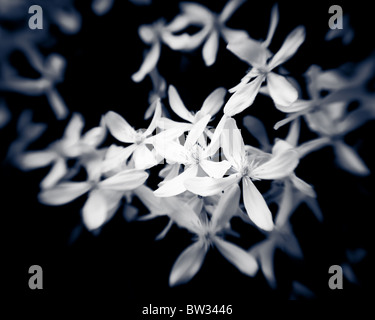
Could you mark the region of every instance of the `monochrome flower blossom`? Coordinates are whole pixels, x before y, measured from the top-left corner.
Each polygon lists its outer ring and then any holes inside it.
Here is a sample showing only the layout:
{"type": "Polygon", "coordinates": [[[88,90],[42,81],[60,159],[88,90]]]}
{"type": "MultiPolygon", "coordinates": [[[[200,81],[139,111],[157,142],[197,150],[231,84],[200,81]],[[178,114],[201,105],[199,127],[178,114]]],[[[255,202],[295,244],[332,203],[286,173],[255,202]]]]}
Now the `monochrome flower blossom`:
{"type": "Polygon", "coordinates": [[[303,26],[300,26],[295,29],[287,36],[278,52],[271,57],[270,51],[268,50],[266,45],[270,42],[276,26],[279,15],[274,12],[272,18],[268,40],[264,43],[255,41],[249,37],[228,43],[227,48],[241,59],[246,62],[252,67],[238,85],[230,90],[233,94],[224,107],[224,112],[229,116],[233,116],[241,112],[253,104],[255,98],[261,87],[262,83],[266,80],[268,89],[271,97],[276,105],[288,106],[298,99],[298,92],[290,82],[283,76],[272,71],[291,58],[296,52],[305,39],[305,30],[303,26]]]}
{"type": "MultiPolygon", "coordinates": [[[[21,30],[10,32],[2,19],[6,16],[16,22],[24,19],[21,8],[26,1],[0,1],[3,6],[0,13],[0,90],[34,97],[45,96],[58,121],[68,121],[59,138],[42,135],[51,124],[38,121],[45,116],[43,109],[37,117],[30,109],[14,114],[12,100],[6,95],[0,97],[0,130],[11,130],[14,124],[17,137],[9,146],[5,160],[24,171],[50,167],[49,172],[40,181],[39,203],[50,206],[65,205],[86,196],[81,212],[81,225],[94,234],[116,222],[112,218],[121,209],[126,222],[166,219],[165,224],[154,239],[168,241],[175,228],[192,234],[192,243],[181,252],[172,266],[169,276],[169,286],[182,285],[192,280],[202,267],[209,249],[213,247],[245,276],[256,277],[259,269],[270,287],[276,290],[278,283],[275,254],[277,249],[296,261],[304,258],[304,247],[298,238],[302,232],[291,218],[297,215],[304,220],[305,207],[317,222],[324,224],[326,212],[320,208],[320,194],[308,171],[309,157],[327,146],[333,149],[336,167],[364,179],[370,175],[371,167],[359,143],[350,135],[375,118],[373,80],[375,62],[374,54],[360,62],[350,63],[331,69],[312,64],[293,79],[275,70],[294,56],[305,41],[305,26],[298,26],[288,34],[277,52],[273,54],[269,48],[279,22],[278,4],[272,6],[269,27],[265,40],[256,40],[250,37],[248,30],[228,27],[228,22],[238,9],[242,11],[245,0],[229,0],[219,14],[199,3],[181,2],[173,17],[155,19],[153,23],[140,25],[137,33],[147,47],[141,65],[130,77],[135,87],[149,75],[150,85],[144,100],[136,96],[136,105],[125,105],[121,112],[104,110],[97,126],[84,129],[90,122],[82,112],[71,112],[57,87],[63,84],[69,59],[53,50],[41,49],[41,43],[51,35],[48,28],[32,35],[21,30]],[[214,78],[199,109],[183,103],[185,93],[176,82],[161,67],[162,46],[167,46],[170,54],[181,56],[181,66],[198,50],[202,52],[205,70],[215,71],[214,78]],[[226,90],[220,70],[215,70],[222,36],[228,50],[251,67],[237,86],[226,90]],[[271,98],[275,108],[258,116],[252,116],[250,108],[259,92],[271,98]],[[38,75],[33,78],[24,75],[9,59],[18,50],[38,75]],[[132,128],[132,108],[140,109],[148,124],[147,129],[132,128]],[[289,131],[271,131],[287,125],[289,131]],[[49,141],[34,145],[42,136],[49,141]],[[244,229],[233,226],[235,221],[244,225],[244,229]]],[[[45,6],[48,23],[56,24],[63,34],[75,34],[81,29],[82,17],[71,0],[53,1],[45,6]]],[[[90,7],[97,16],[108,14],[115,0],[93,0],[90,7]]],[[[354,284],[357,280],[351,265],[357,259],[346,249],[345,276],[354,284]]],[[[310,289],[292,278],[292,295],[314,296],[310,289]]],[[[326,41],[340,36],[348,47],[355,33],[352,29],[348,33],[328,31],[326,41]]],[[[137,5],[146,5],[153,1],[130,1],[137,5]]],[[[360,250],[358,254],[363,258],[366,252],[360,250]]],[[[320,165],[324,166],[329,160],[325,158],[320,165]]],[[[181,80],[185,76],[181,67],[181,80]]]]}

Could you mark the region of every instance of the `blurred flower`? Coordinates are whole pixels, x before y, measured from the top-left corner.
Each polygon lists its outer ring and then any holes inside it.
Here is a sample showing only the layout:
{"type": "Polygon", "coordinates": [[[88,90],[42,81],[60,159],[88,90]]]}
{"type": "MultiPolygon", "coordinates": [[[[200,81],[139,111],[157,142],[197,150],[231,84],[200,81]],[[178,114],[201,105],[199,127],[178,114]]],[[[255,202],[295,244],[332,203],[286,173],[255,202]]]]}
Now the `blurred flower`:
{"type": "MultiPolygon", "coordinates": [[[[288,35],[278,52],[270,58],[270,52],[264,44],[253,40],[249,37],[236,41],[230,42],[227,47],[232,52],[240,58],[252,66],[250,70],[237,86],[228,91],[234,93],[228,101],[224,108],[224,113],[229,116],[233,116],[241,112],[252,104],[263,82],[267,79],[267,87],[271,97],[276,105],[288,106],[294,102],[298,96],[298,92],[290,82],[283,76],[277,74],[271,71],[291,58],[296,52],[305,39],[305,27],[299,26],[288,35]]],[[[270,30],[274,29],[277,22],[271,22],[270,30]]],[[[273,19],[277,21],[278,15],[274,12],[273,19]]],[[[273,34],[273,30],[268,34],[273,34]]]]}
{"type": "Polygon", "coordinates": [[[195,242],[184,250],[177,259],[174,264],[171,271],[169,281],[170,286],[173,286],[185,283],[191,280],[201,268],[206,254],[210,246],[214,245],[223,256],[243,273],[249,276],[254,276],[258,269],[258,265],[253,257],[240,247],[222,238],[222,236],[228,226],[230,220],[236,212],[240,196],[240,191],[238,186],[234,185],[228,188],[221,198],[209,221],[205,212],[201,212],[197,213],[188,206],[181,203],[181,206],[173,206],[174,210],[171,217],[179,226],[186,229],[195,235],[195,242]]]}
{"type": "Polygon", "coordinates": [[[205,196],[217,194],[231,185],[242,181],[243,189],[243,199],[246,210],[251,220],[260,228],[269,231],[273,229],[272,215],[263,197],[252,181],[265,179],[269,180],[280,179],[287,176],[292,173],[298,163],[298,154],[288,143],[282,140],[278,140],[272,149],[272,154],[266,153],[256,148],[249,146],[245,147],[240,131],[237,127],[234,119],[229,118],[223,131],[222,143],[223,153],[232,166],[233,173],[228,176],[223,178],[201,177],[193,178],[186,181],[185,185],[188,190],[201,196],[205,196]]]}
{"type": "Polygon", "coordinates": [[[220,14],[213,13],[209,9],[198,3],[184,2],[180,5],[182,13],[175,18],[170,24],[170,28],[176,29],[181,32],[184,29],[190,26],[196,26],[201,27],[200,31],[193,35],[184,34],[180,35],[178,43],[175,38],[170,40],[169,37],[165,39],[168,45],[175,50],[191,50],[200,46],[203,41],[204,43],[202,53],[206,66],[210,66],[215,63],[218,49],[220,36],[224,38],[227,43],[231,41],[236,41],[247,36],[247,32],[243,30],[235,30],[226,26],[227,22],[234,13],[246,0],[229,0],[220,14]]]}

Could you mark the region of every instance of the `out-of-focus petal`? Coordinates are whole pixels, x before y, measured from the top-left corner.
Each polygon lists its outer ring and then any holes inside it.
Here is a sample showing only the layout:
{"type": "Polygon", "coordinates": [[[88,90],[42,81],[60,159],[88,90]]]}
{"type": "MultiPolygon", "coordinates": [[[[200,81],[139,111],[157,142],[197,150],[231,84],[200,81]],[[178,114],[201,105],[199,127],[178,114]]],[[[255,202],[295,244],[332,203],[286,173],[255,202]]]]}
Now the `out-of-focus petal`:
{"type": "Polygon", "coordinates": [[[189,282],[196,274],[200,269],[203,263],[207,250],[205,245],[203,241],[198,241],[186,248],[180,255],[177,259],[172,268],[171,273],[169,279],[169,284],[171,287],[189,282]]]}
{"type": "Polygon", "coordinates": [[[305,39],[305,28],[302,26],[298,26],[287,36],[278,52],[274,55],[268,65],[271,71],[274,68],[290,59],[297,51],[300,46],[301,46],[305,39]]]}
{"type": "Polygon", "coordinates": [[[223,26],[221,30],[221,33],[226,43],[237,42],[243,39],[249,38],[249,37],[248,33],[244,30],[238,30],[230,28],[226,26],[223,26]]]}
{"type": "Polygon", "coordinates": [[[263,123],[258,119],[252,116],[248,115],[243,118],[243,124],[246,129],[255,137],[260,144],[262,148],[266,150],[270,148],[270,145],[267,133],[263,123]]]}
{"type": "Polygon", "coordinates": [[[236,168],[234,169],[240,170],[242,166],[242,162],[245,155],[245,147],[243,139],[241,133],[236,124],[236,122],[233,118],[229,118],[226,122],[223,132],[222,137],[222,149],[226,159],[236,168]]]}
{"type": "Polygon", "coordinates": [[[58,120],[62,120],[66,118],[69,113],[68,109],[64,101],[60,95],[55,89],[50,89],[52,90],[47,90],[46,95],[50,105],[58,120]]]}
{"type": "Polygon", "coordinates": [[[246,210],[250,218],[254,223],[258,227],[262,229],[267,231],[271,231],[274,227],[272,219],[272,215],[263,197],[250,179],[250,178],[246,176],[242,179],[243,183],[243,199],[246,210]]]}
{"type": "Polygon", "coordinates": [[[240,89],[235,92],[229,99],[224,107],[224,112],[226,115],[231,117],[241,112],[253,104],[254,101],[265,78],[265,76],[261,75],[246,84],[242,85],[240,89]]]}
{"type": "Polygon", "coordinates": [[[261,45],[261,43],[249,37],[245,38],[241,38],[235,39],[238,41],[228,42],[227,49],[229,50],[242,60],[246,62],[250,65],[256,68],[261,68],[265,66],[267,59],[269,54],[267,49],[261,45]]]}
{"type": "Polygon", "coordinates": [[[231,185],[239,182],[241,178],[237,175],[233,175],[223,178],[199,177],[192,178],[185,181],[185,185],[186,189],[195,194],[203,196],[211,196],[216,195],[220,193],[231,185]]]}
{"type": "Polygon", "coordinates": [[[369,175],[370,171],[364,162],[356,152],[350,147],[342,141],[335,141],[335,143],[333,144],[336,155],[335,159],[338,166],[347,171],[353,174],[363,176],[369,175]]]}
{"type": "Polygon", "coordinates": [[[52,10],[52,14],[57,24],[61,31],[67,34],[72,34],[76,33],[80,30],[82,22],[82,19],[80,14],[78,11],[71,9],[68,11],[63,10],[58,8],[57,10],[52,10]]]}
{"type": "Polygon", "coordinates": [[[141,82],[145,77],[148,74],[156,67],[157,63],[159,60],[161,49],[161,44],[159,41],[155,41],[150,49],[146,54],[143,62],[139,70],[135,73],[131,77],[134,82],[141,82]]]}
{"type": "Polygon", "coordinates": [[[231,0],[227,2],[222,11],[219,17],[219,20],[223,23],[227,21],[234,13],[246,0],[231,0]]]}
{"type": "Polygon", "coordinates": [[[19,165],[22,170],[28,170],[45,167],[45,166],[49,165],[55,160],[57,156],[55,152],[47,150],[48,151],[29,151],[24,153],[19,157],[18,162],[19,165]]]}
{"type": "Polygon", "coordinates": [[[144,171],[138,170],[124,170],[98,183],[98,187],[100,188],[119,191],[123,191],[132,190],[140,186],[146,181],[148,177],[148,173],[144,171]]]}
{"type": "Polygon", "coordinates": [[[224,103],[224,99],[227,91],[225,88],[221,87],[213,91],[205,100],[200,111],[204,114],[209,114],[213,116],[218,112],[223,105],[224,103]]]}
{"type": "Polygon", "coordinates": [[[125,143],[133,143],[135,142],[135,138],[136,132],[123,117],[117,113],[112,111],[108,111],[105,115],[104,118],[106,125],[108,128],[113,137],[114,137],[118,140],[125,143]]]}
{"type": "Polygon", "coordinates": [[[95,189],[90,192],[87,200],[85,204],[82,209],[82,214],[83,222],[87,229],[90,231],[94,230],[102,226],[106,222],[107,218],[107,209],[106,202],[101,190],[95,189]]]}
{"type": "Polygon", "coordinates": [[[214,29],[208,37],[203,47],[202,53],[204,61],[206,65],[206,66],[210,66],[214,64],[216,60],[217,53],[219,44],[219,35],[218,31],[215,30],[214,29]]]}
{"type": "Polygon", "coordinates": [[[298,96],[298,91],[294,87],[285,77],[272,72],[267,74],[267,84],[269,91],[271,97],[275,103],[280,106],[289,106],[297,100],[298,96]]]}
{"type": "Polygon", "coordinates": [[[168,93],[169,101],[171,107],[174,112],[183,119],[189,122],[193,122],[194,121],[194,117],[191,112],[187,110],[180,97],[176,89],[173,85],[170,85],[168,89],[168,93]]]}
{"type": "Polygon", "coordinates": [[[263,41],[263,46],[268,47],[270,44],[276,29],[279,19],[278,3],[274,4],[271,10],[271,16],[270,23],[267,36],[264,42],[263,41]]]}
{"type": "Polygon", "coordinates": [[[49,189],[45,189],[40,192],[38,196],[39,201],[44,204],[49,205],[60,205],[68,203],[74,200],[87,192],[92,188],[92,184],[87,182],[62,182],[49,189]]]}
{"type": "Polygon", "coordinates": [[[59,180],[63,178],[67,173],[68,171],[65,160],[62,158],[58,158],[54,163],[50,171],[45,178],[41,181],[40,185],[42,189],[46,189],[52,187],[59,182],[59,180]]]}
{"type": "Polygon", "coordinates": [[[299,162],[299,157],[298,152],[293,149],[291,149],[284,152],[281,152],[275,156],[271,157],[271,160],[265,162],[252,170],[251,177],[258,179],[280,179],[285,177],[292,173],[298,164],[299,162]]]}
{"type": "Polygon", "coordinates": [[[213,240],[215,245],[221,254],[240,271],[246,275],[250,276],[254,276],[258,270],[258,265],[254,257],[243,249],[233,244],[221,239],[215,236],[213,240]]]}
{"type": "Polygon", "coordinates": [[[96,15],[100,16],[104,15],[109,12],[113,5],[114,1],[115,0],[93,0],[93,1],[91,5],[92,9],[96,15]]]}
{"type": "Polygon", "coordinates": [[[154,115],[150,124],[146,131],[144,132],[144,136],[146,137],[151,134],[153,133],[153,132],[156,128],[161,117],[161,104],[160,99],[158,99],[154,101],[153,104],[155,104],[154,110],[154,115]]]}

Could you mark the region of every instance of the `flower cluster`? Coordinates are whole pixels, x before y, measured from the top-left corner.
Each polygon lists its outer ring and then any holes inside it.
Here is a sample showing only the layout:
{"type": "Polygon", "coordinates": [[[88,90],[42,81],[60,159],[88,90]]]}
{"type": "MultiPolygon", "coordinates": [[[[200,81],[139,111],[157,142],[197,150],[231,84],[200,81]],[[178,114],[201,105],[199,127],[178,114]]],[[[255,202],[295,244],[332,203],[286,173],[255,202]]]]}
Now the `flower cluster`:
{"type": "MultiPolygon", "coordinates": [[[[86,199],[81,211],[83,225],[96,234],[124,206],[124,218],[130,222],[136,220],[142,221],[164,216],[170,220],[156,239],[163,239],[173,225],[186,230],[193,235],[191,244],[177,258],[170,272],[169,285],[174,286],[188,282],[198,273],[210,247],[214,247],[243,274],[254,277],[260,268],[271,287],[276,287],[273,257],[276,248],[280,248],[291,257],[301,259],[303,254],[290,222],[291,216],[303,202],[307,205],[319,221],[323,221],[314,187],[296,175],[296,170],[305,157],[325,147],[332,147],[337,165],[353,175],[366,176],[370,171],[355,149],[344,141],[345,136],[375,117],[374,94],[365,88],[375,69],[375,59],[371,57],[349,68],[346,64],[337,69],[325,70],[315,64],[301,72],[303,83],[290,75],[282,65],[296,56],[306,40],[305,27],[298,26],[288,34],[276,52],[271,51],[270,46],[279,22],[279,12],[277,4],[272,7],[268,32],[264,41],[253,39],[247,31],[229,28],[226,23],[245,0],[229,0],[220,13],[215,13],[201,4],[189,2],[181,3],[179,14],[169,22],[163,19],[139,27],[139,36],[147,46],[142,64],[132,76],[133,82],[141,82],[149,75],[153,86],[148,96],[149,106],[145,113],[145,120],[149,123],[147,129],[132,127],[130,117],[111,111],[105,112],[98,126],[84,131],[84,117],[79,113],[73,113],[61,138],[51,143],[43,150],[30,150],[29,145],[43,133],[42,124],[34,124],[26,114],[19,119],[19,137],[9,148],[15,164],[24,171],[49,166],[50,171],[40,184],[39,202],[48,205],[63,205],[85,195],[86,199]],[[206,66],[214,66],[221,37],[229,51],[249,66],[242,79],[235,79],[234,88],[219,87],[209,94],[198,111],[184,103],[172,79],[164,79],[158,65],[163,45],[176,52],[190,52],[202,49],[202,57],[206,66]],[[276,109],[286,116],[274,125],[274,130],[289,124],[288,133],[271,141],[262,120],[251,115],[252,108],[259,108],[256,104],[258,94],[270,97],[276,109]],[[264,240],[246,248],[235,243],[230,236],[243,237],[232,229],[232,220],[236,216],[244,223],[264,234],[264,240]],[[134,197],[140,199],[149,213],[143,216],[133,204],[134,197]],[[158,187],[152,188],[148,182],[149,176],[155,173],[159,176],[158,187]],[[253,146],[247,143],[241,127],[259,143],[253,146]],[[301,130],[309,130],[315,137],[309,140],[301,141],[301,130]],[[263,180],[269,182],[269,190],[259,187],[263,180]],[[84,170],[86,179],[77,180],[77,175],[84,170]],[[190,27],[198,28],[194,34],[185,31],[190,27]],[[172,120],[171,113],[179,117],[180,121],[172,120]],[[350,107],[353,102],[358,103],[354,110],[350,107]],[[106,144],[108,136],[113,143],[106,144]]],[[[43,58],[33,43],[19,41],[5,47],[9,51],[20,45],[32,65],[42,74],[40,79],[22,79],[6,66],[0,68],[6,80],[0,84],[2,88],[32,95],[45,94],[58,118],[65,118],[69,113],[55,87],[62,80],[66,61],[58,53],[43,58]]],[[[79,27],[79,16],[71,10],[69,21],[74,18],[77,24],[64,24],[67,18],[54,9],[51,16],[63,31],[72,32],[79,27]]],[[[93,8],[100,13],[106,12],[113,1],[94,1],[93,8]]],[[[5,30],[0,29],[2,43],[12,41],[5,30]]],[[[2,104],[1,114],[8,114],[2,104]]]]}

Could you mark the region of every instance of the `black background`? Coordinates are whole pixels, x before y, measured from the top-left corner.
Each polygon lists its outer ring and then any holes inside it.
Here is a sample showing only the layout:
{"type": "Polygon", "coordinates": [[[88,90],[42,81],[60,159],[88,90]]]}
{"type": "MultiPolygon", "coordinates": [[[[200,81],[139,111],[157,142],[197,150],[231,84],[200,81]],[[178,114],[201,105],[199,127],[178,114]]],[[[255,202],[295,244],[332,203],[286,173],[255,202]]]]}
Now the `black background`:
{"type": "MultiPolygon", "coordinates": [[[[304,261],[293,260],[280,251],[276,251],[275,266],[278,288],[271,291],[260,271],[255,278],[248,278],[240,273],[215,250],[210,251],[201,270],[190,283],[174,288],[168,288],[168,276],[174,262],[182,250],[191,243],[190,234],[174,226],[164,240],[153,241],[168,221],[163,218],[146,222],[125,223],[120,210],[96,237],[84,229],[74,243],[68,244],[72,231],[80,222],[80,209],[84,203],[84,197],[62,207],[48,207],[38,203],[39,183],[50,168],[46,168],[24,173],[4,162],[1,168],[1,194],[4,237],[3,244],[7,258],[5,264],[11,270],[10,285],[19,297],[29,298],[115,295],[123,300],[128,309],[138,313],[141,307],[150,303],[164,305],[195,303],[234,304],[234,310],[244,309],[252,299],[285,300],[289,299],[292,281],[297,280],[314,292],[317,299],[365,298],[369,292],[371,279],[370,265],[373,224],[372,225],[374,187],[371,177],[355,177],[335,167],[332,150],[327,148],[307,156],[297,169],[298,176],[315,186],[325,221],[320,224],[304,205],[293,214],[292,225],[304,253],[304,261]],[[331,291],[328,287],[328,268],[334,264],[342,264],[345,260],[345,249],[365,248],[369,253],[362,262],[353,266],[360,283],[356,286],[344,280],[344,289],[331,291]],[[29,290],[28,285],[28,268],[34,264],[41,265],[44,273],[44,290],[29,290]]],[[[83,23],[81,31],[75,35],[64,35],[52,26],[50,31],[56,40],[52,45],[40,45],[44,53],[57,52],[66,57],[68,63],[64,81],[58,88],[70,110],[82,113],[86,121],[85,130],[97,125],[101,115],[110,109],[119,112],[136,128],[146,127],[149,123],[142,118],[148,105],[147,97],[152,85],[147,77],[142,83],[133,83],[129,77],[140,67],[145,47],[137,35],[138,26],[165,17],[168,22],[179,12],[177,1],[159,1],[147,7],[138,7],[126,1],[117,1],[111,12],[102,17],[95,16],[90,9],[90,1],[80,1],[78,9],[82,13],[83,23]]],[[[306,3],[283,2],[279,4],[280,22],[270,49],[276,52],[287,34],[301,23],[307,28],[306,41],[295,56],[285,66],[298,80],[311,64],[318,64],[324,69],[335,68],[348,61],[361,61],[373,51],[372,28],[369,11],[359,2],[314,2],[306,3]],[[350,46],[344,46],[337,40],[328,43],[323,40],[328,28],[328,8],[333,4],[339,4],[350,17],[356,36],[350,46]]],[[[158,67],[167,82],[176,86],[186,106],[198,110],[206,96],[219,86],[230,88],[236,85],[248,67],[227,50],[221,39],[217,62],[211,67],[204,67],[200,49],[190,53],[173,52],[164,45],[158,67]]],[[[57,121],[44,98],[24,97],[16,94],[2,93],[13,113],[13,118],[9,125],[1,131],[1,156],[5,156],[9,143],[16,138],[16,119],[24,108],[33,109],[35,121],[48,123],[48,130],[30,149],[43,148],[61,136],[68,120],[57,121]]],[[[268,29],[270,12],[273,2],[265,1],[258,2],[248,1],[233,16],[227,25],[232,27],[246,29],[254,39],[264,39],[268,29]]],[[[275,110],[270,99],[259,95],[252,107],[236,117],[239,124],[244,114],[252,114],[262,119],[269,130],[271,138],[285,136],[287,127],[275,132],[270,128],[284,116],[275,110]]],[[[373,121],[347,136],[348,143],[354,145],[370,169],[374,171],[373,139],[373,121]]],[[[263,238],[253,228],[243,226],[239,221],[234,221],[234,227],[246,234],[241,244],[248,246],[263,238]]],[[[226,1],[199,1],[219,13],[226,1]]],[[[308,132],[301,140],[311,138],[308,132]]],[[[109,137],[105,143],[115,142],[109,137]]]]}

